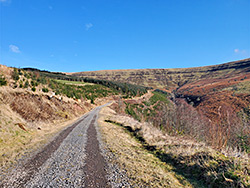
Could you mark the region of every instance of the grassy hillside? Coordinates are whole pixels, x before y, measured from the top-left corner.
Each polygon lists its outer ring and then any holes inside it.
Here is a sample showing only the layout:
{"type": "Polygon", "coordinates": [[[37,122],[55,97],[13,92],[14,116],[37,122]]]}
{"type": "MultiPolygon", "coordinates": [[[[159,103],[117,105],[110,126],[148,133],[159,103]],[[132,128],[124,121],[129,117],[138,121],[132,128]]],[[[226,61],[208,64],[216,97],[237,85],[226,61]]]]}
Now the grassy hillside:
{"type": "Polygon", "coordinates": [[[125,82],[121,82],[106,80],[84,77],[80,77],[72,75],[67,75],[63,73],[50,72],[46,71],[42,71],[37,69],[29,68],[25,68],[22,70],[26,70],[30,72],[34,75],[39,75],[39,80],[43,83],[47,82],[48,78],[49,79],[55,80],[59,85],[59,83],[67,85],[68,88],[70,84],[71,85],[78,85],[78,87],[85,85],[93,85],[87,87],[93,87],[94,84],[101,85],[112,90],[121,94],[125,98],[129,98],[137,96],[140,96],[146,93],[149,88],[142,86],[141,86],[134,84],[130,84],[125,82]]]}
{"type": "MultiPolygon", "coordinates": [[[[239,122],[241,122],[242,129],[245,130],[244,125],[249,120],[250,102],[249,96],[250,92],[249,84],[250,78],[250,59],[241,60],[218,65],[202,67],[177,69],[156,69],[134,70],[125,70],[99,71],[72,73],[67,75],[76,76],[81,79],[86,77],[94,79],[112,80],[145,86],[149,86],[153,88],[159,88],[169,92],[173,101],[176,99],[183,99],[205,117],[214,124],[223,126],[225,124],[233,125],[239,128],[239,122]],[[230,119],[229,117],[235,117],[230,119]]],[[[229,142],[225,139],[224,143],[229,142]]],[[[250,143],[250,138],[248,138],[248,139],[250,143]]],[[[225,145],[222,142],[221,145],[225,145]]]]}
{"type": "MultiPolygon", "coordinates": [[[[249,176],[250,130],[250,59],[244,60],[221,65],[207,67],[184,69],[176,69],[172,71],[179,80],[175,86],[171,81],[173,87],[169,91],[169,85],[165,85],[160,82],[158,88],[165,88],[162,90],[157,90],[140,98],[134,99],[117,100],[112,106],[116,113],[122,115],[128,115],[143,124],[139,128],[137,122],[135,127],[129,124],[127,120],[122,122],[121,117],[108,120],[107,123],[113,123],[123,127],[139,140],[150,153],[153,153],[166,163],[173,165],[184,174],[185,178],[193,178],[204,183],[206,185],[214,187],[245,187],[249,186],[249,176]],[[155,133],[149,133],[153,128],[146,128],[144,122],[150,123],[155,128],[167,137],[174,136],[166,140],[163,135],[163,141],[155,133]],[[200,147],[186,144],[190,141],[185,139],[191,139],[204,144],[200,147]],[[150,141],[154,136],[156,141],[151,144],[144,141],[148,139],[150,141]],[[177,139],[177,143],[173,143],[172,138],[177,139]],[[191,173],[192,177],[187,175],[191,173]],[[209,150],[212,148],[216,150],[209,150]]],[[[138,76],[137,81],[141,79],[146,80],[152,76],[152,74],[139,76],[130,72],[135,70],[127,70],[125,71],[106,71],[106,77],[97,77],[99,78],[125,80],[138,76]],[[116,76],[119,72],[120,76],[116,76]]],[[[166,78],[164,72],[156,74],[158,78],[166,78]]],[[[102,71],[91,73],[92,78],[102,73],[102,71]]]]}
{"type": "Polygon", "coordinates": [[[197,80],[206,79],[208,78],[229,77],[248,72],[250,71],[250,59],[242,60],[223,64],[212,66],[201,67],[191,68],[167,69],[146,69],[124,70],[113,70],[95,71],[74,73],[67,74],[73,76],[93,78],[98,79],[105,80],[109,80],[123,82],[150,87],[163,89],[172,90],[184,85],[184,84],[193,82],[197,80]]]}
{"type": "Polygon", "coordinates": [[[0,64],[0,168],[9,166],[18,159],[23,156],[24,153],[33,149],[47,142],[49,138],[77,118],[98,105],[106,103],[119,93],[119,91],[109,87],[98,84],[80,82],[63,80],[57,80],[56,75],[64,75],[46,72],[46,75],[42,74],[38,71],[33,71],[7,67],[0,64]]]}

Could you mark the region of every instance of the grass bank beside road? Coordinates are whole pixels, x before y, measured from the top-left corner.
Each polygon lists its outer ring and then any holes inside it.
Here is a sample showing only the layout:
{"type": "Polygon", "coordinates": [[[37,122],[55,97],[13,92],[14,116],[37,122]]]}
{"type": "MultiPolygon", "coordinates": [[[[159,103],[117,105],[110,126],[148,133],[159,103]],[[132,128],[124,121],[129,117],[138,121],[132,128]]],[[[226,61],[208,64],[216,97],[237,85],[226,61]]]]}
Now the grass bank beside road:
{"type": "Polygon", "coordinates": [[[204,143],[198,143],[193,139],[183,136],[170,136],[164,133],[159,129],[147,123],[140,122],[126,115],[118,114],[111,108],[107,107],[102,109],[101,113],[101,117],[99,121],[104,140],[107,144],[108,149],[116,155],[118,164],[127,172],[129,178],[132,179],[135,185],[145,187],[249,187],[250,183],[249,168],[249,158],[228,157],[222,153],[211,148],[204,143]]]}
{"type": "Polygon", "coordinates": [[[162,161],[153,154],[146,149],[145,149],[143,145],[124,128],[113,123],[108,123],[106,120],[114,114],[114,111],[107,107],[106,107],[101,110],[100,115],[99,123],[104,142],[106,143],[109,150],[116,155],[116,161],[113,162],[117,164],[126,171],[129,178],[133,181],[132,184],[139,187],[169,187],[173,188],[186,187],[193,187],[192,185],[186,178],[179,174],[174,172],[172,166],[162,161]]]}

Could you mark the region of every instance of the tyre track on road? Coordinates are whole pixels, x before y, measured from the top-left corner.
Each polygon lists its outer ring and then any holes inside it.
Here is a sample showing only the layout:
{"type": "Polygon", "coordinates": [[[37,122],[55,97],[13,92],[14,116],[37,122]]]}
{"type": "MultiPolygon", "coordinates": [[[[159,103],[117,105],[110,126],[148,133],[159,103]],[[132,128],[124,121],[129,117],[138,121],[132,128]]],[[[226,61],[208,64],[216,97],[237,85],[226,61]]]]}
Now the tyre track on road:
{"type": "Polygon", "coordinates": [[[101,155],[101,151],[99,145],[99,143],[97,137],[97,131],[95,127],[96,122],[97,120],[97,116],[95,115],[89,126],[87,134],[88,135],[88,139],[86,147],[86,153],[87,155],[86,160],[86,164],[84,168],[85,176],[85,187],[90,188],[100,188],[111,187],[109,184],[108,186],[105,168],[105,160],[103,156],[101,155]]]}

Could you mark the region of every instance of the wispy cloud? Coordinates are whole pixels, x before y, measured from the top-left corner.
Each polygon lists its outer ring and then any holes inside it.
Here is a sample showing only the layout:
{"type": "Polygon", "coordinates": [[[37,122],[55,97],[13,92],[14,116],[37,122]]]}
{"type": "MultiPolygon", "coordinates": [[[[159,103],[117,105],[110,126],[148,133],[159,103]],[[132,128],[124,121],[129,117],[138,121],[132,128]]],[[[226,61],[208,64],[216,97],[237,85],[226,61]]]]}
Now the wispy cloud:
{"type": "Polygon", "coordinates": [[[237,49],[239,48],[235,49],[234,48],[234,53],[239,54],[246,54],[247,52],[247,50],[241,49],[237,49]]]}
{"type": "Polygon", "coordinates": [[[239,57],[244,58],[248,58],[250,55],[250,49],[240,49],[236,48],[235,50],[234,48],[234,54],[239,57]]]}
{"type": "Polygon", "coordinates": [[[87,31],[94,26],[93,25],[92,23],[87,23],[86,25],[85,23],[85,28],[87,31]]]}
{"type": "Polygon", "coordinates": [[[234,49],[234,52],[237,53],[239,52],[239,49],[234,49]]]}
{"type": "Polygon", "coordinates": [[[15,53],[20,53],[22,52],[18,49],[20,48],[15,45],[9,45],[10,52],[11,51],[15,53]]]}
{"type": "Polygon", "coordinates": [[[0,0],[0,3],[10,3],[12,1],[10,0],[0,0]]]}

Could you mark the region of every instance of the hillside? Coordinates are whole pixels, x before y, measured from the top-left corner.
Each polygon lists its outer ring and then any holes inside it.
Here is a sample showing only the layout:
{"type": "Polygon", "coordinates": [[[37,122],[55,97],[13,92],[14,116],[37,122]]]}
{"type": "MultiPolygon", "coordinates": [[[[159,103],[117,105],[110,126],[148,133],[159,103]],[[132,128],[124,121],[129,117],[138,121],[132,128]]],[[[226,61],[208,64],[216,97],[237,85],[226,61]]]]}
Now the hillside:
{"type": "Polygon", "coordinates": [[[108,159],[120,168],[125,170],[132,184],[153,187],[166,187],[170,182],[174,182],[172,187],[245,187],[249,186],[250,124],[250,59],[218,65],[205,67],[182,69],[168,69],[105,71],[89,72],[87,77],[79,73],[69,74],[44,71],[32,68],[18,69],[0,65],[0,139],[0,168],[9,166],[27,152],[32,151],[48,142],[50,138],[68,125],[74,120],[99,105],[112,101],[110,105],[102,110],[99,119],[101,132],[107,148],[116,157],[108,159]],[[136,85],[142,80],[141,85],[136,85]]]}
{"type": "Polygon", "coordinates": [[[113,99],[113,96],[117,95],[120,92],[98,84],[93,84],[81,82],[59,80],[42,75],[38,72],[34,72],[21,69],[11,68],[0,64],[0,168],[9,166],[18,159],[25,153],[43,145],[49,141],[51,137],[81,116],[97,106],[104,104],[113,99]]]}
{"type": "Polygon", "coordinates": [[[175,89],[184,85],[184,84],[193,82],[201,79],[222,78],[232,77],[233,76],[250,72],[250,59],[243,59],[245,60],[236,61],[218,65],[202,67],[190,68],[166,69],[146,69],[124,70],[113,70],[93,71],[87,72],[69,73],[67,74],[75,76],[92,78],[104,80],[109,80],[123,82],[150,87],[171,90],[175,89]]]}
{"type": "MultiPolygon", "coordinates": [[[[177,69],[156,69],[134,70],[95,71],[91,72],[72,73],[67,75],[97,79],[112,80],[123,82],[128,82],[133,84],[137,84],[145,86],[149,86],[155,89],[160,89],[171,93],[171,98],[173,102],[176,99],[185,99],[185,101],[193,107],[209,121],[219,126],[224,127],[224,134],[226,134],[225,130],[228,129],[228,126],[223,126],[224,124],[239,128],[239,122],[241,122],[241,126],[247,122],[250,116],[250,59],[245,59],[243,60],[236,61],[218,65],[202,67],[177,69]]],[[[249,143],[250,138],[247,138],[249,143]]]]}

